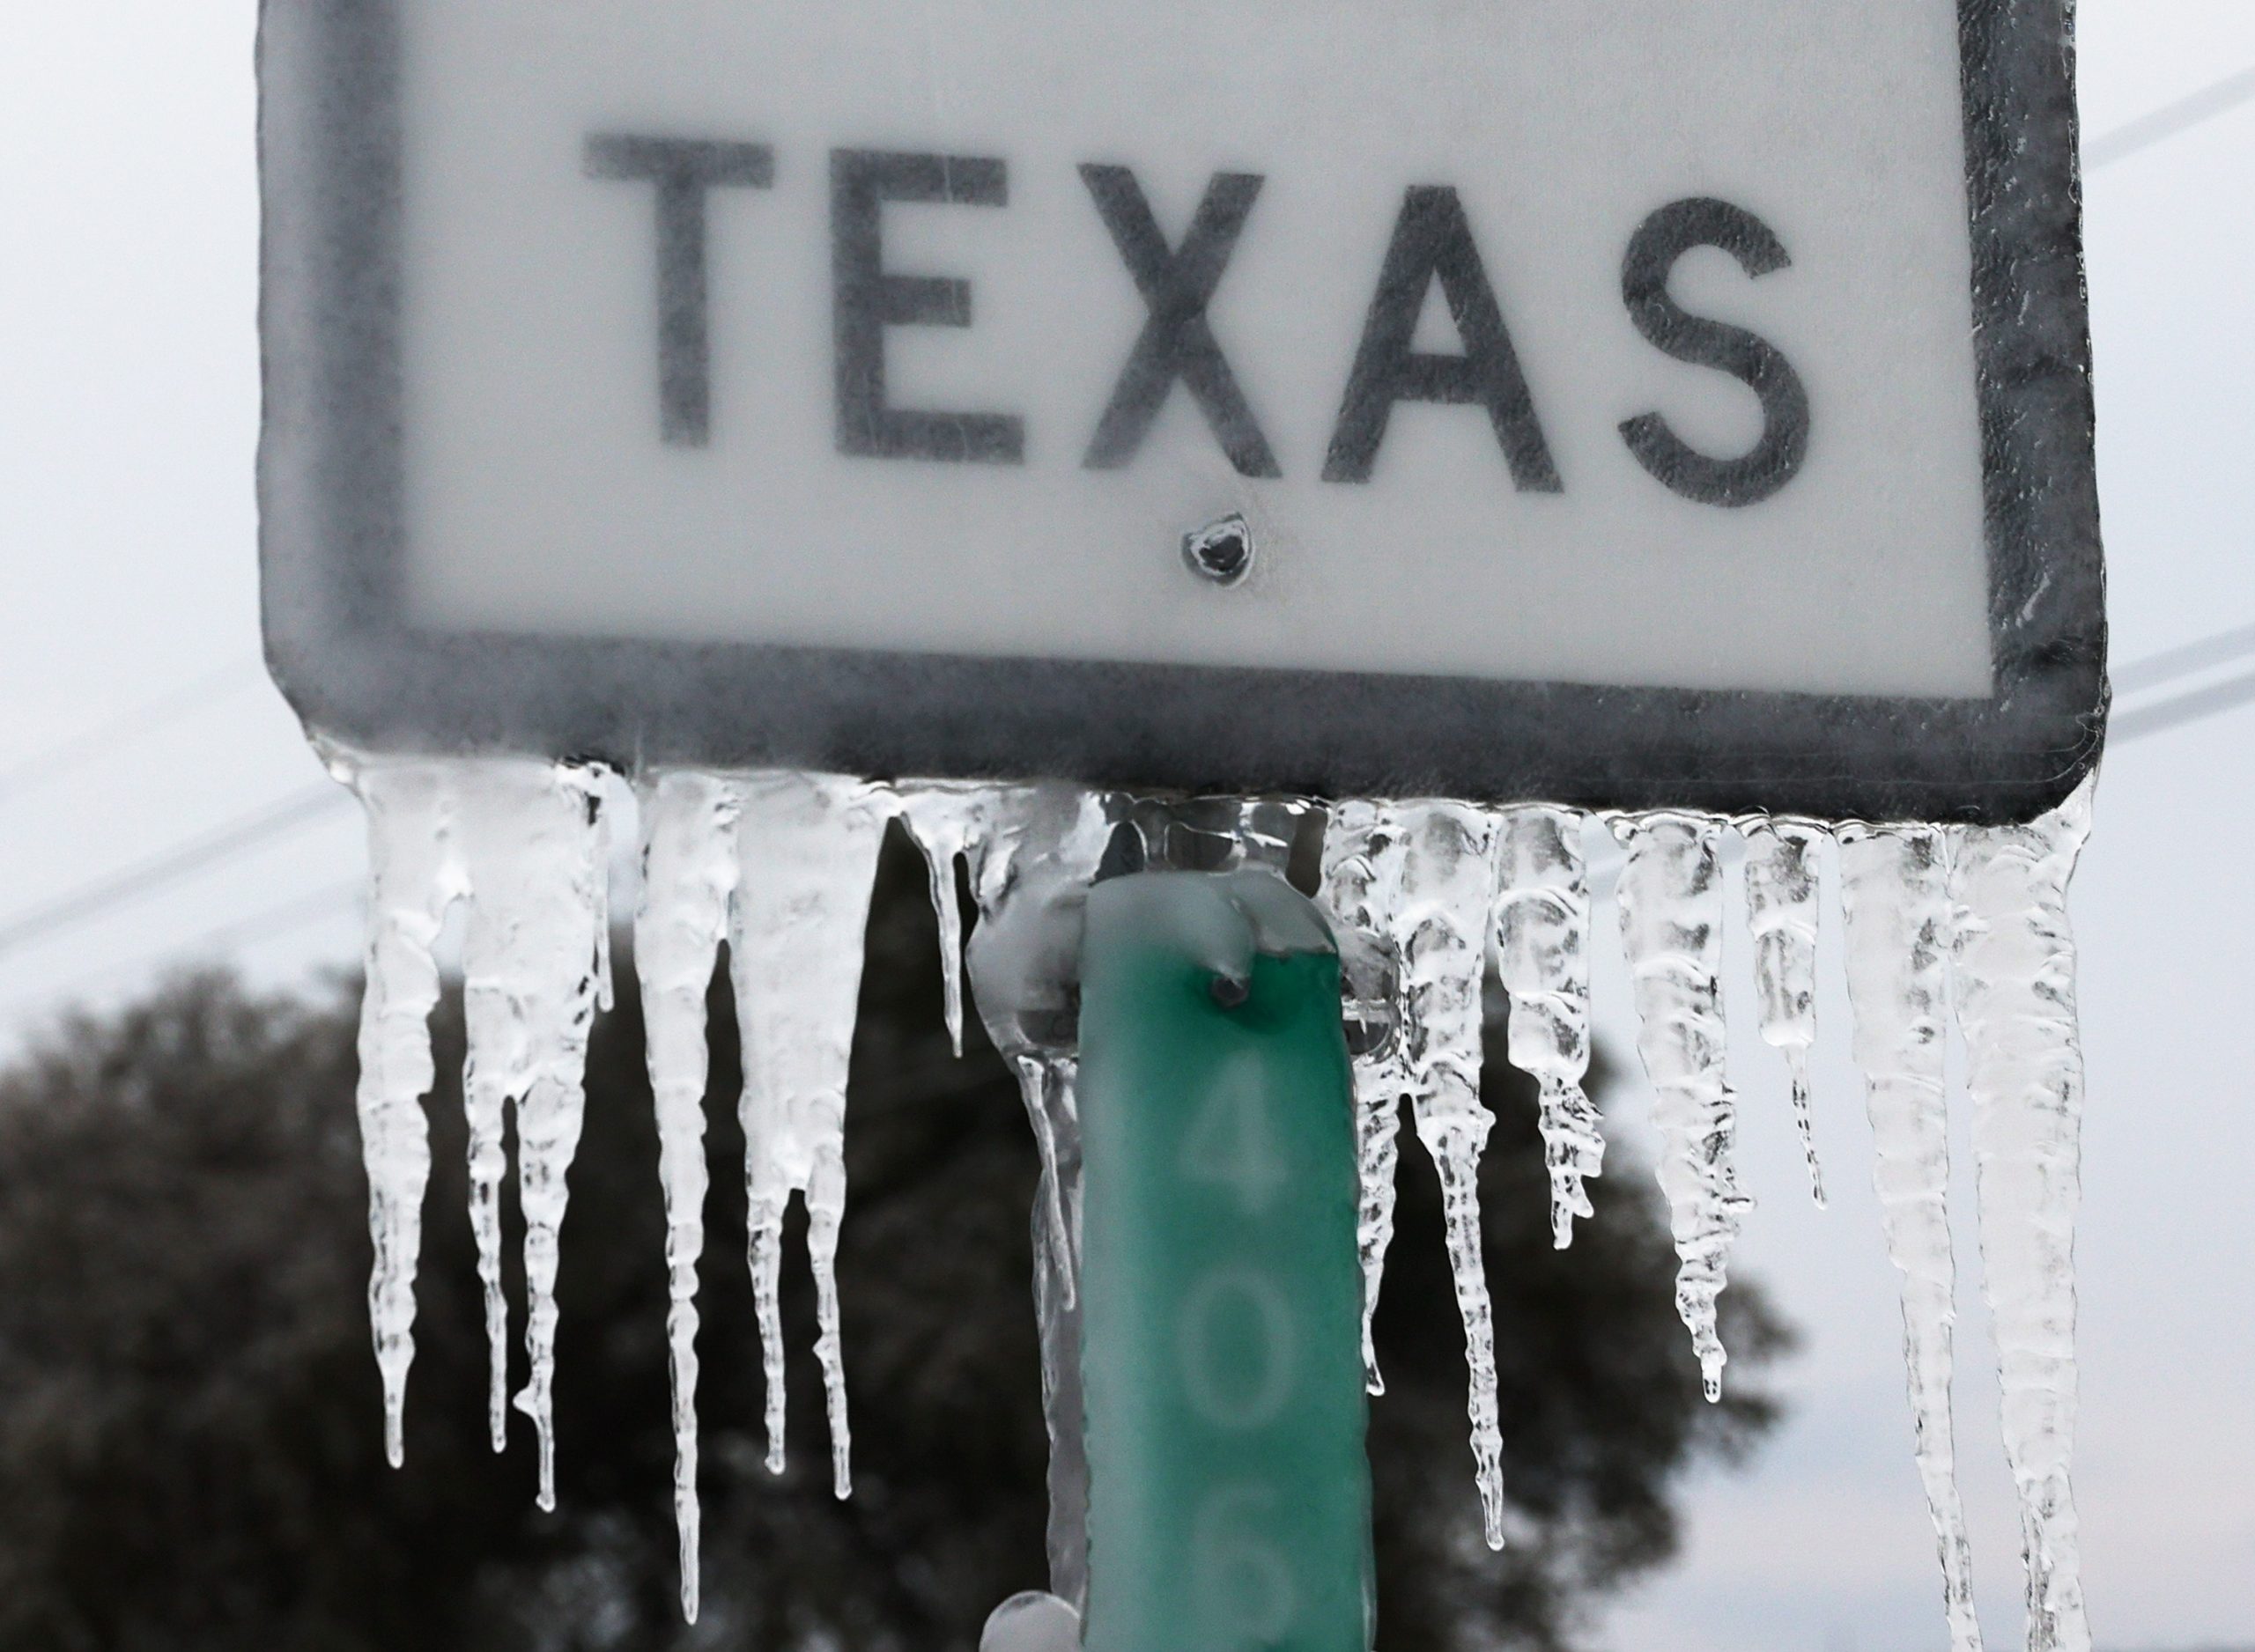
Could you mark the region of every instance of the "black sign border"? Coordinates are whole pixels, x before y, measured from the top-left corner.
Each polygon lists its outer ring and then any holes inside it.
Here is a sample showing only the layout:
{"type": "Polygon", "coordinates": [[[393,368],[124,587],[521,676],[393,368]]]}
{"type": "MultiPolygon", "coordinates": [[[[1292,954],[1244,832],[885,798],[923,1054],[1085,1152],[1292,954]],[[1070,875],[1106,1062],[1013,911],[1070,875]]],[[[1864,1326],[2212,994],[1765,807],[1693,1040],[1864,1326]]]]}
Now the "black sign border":
{"type": "Polygon", "coordinates": [[[885,778],[1062,778],[1128,791],[1537,800],[1596,808],[1675,807],[1849,819],[2018,823],[2056,806],[2097,763],[2105,719],[2103,572],[2098,530],[2071,26],[2066,0],[1959,0],[1997,694],[1987,701],[1631,689],[1379,675],[414,631],[403,618],[400,372],[396,333],[400,208],[396,0],[262,0],[260,48],[264,417],[258,478],[266,650],[272,675],[311,731],[349,745],[380,750],[521,753],[645,766],[798,767],[885,778]]]}

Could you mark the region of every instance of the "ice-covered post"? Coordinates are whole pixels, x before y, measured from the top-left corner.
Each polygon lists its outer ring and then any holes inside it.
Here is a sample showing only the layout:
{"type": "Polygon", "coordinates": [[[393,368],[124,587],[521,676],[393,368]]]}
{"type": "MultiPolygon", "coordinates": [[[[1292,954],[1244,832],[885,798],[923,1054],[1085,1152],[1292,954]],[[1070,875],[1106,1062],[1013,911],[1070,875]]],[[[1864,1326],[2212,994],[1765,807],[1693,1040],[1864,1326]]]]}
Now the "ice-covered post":
{"type": "Polygon", "coordinates": [[[1089,896],[1082,972],[1080,1107],[1083,1141],[1083,1353],[1091,1494],[1087,1646],[1093,1652],[1368,1652],[1373,1596],[1361,1320],[1354,1113],[1335,945],[1316,910],[1271,872],[1139,874],[1099,884],[1089,896]]]}

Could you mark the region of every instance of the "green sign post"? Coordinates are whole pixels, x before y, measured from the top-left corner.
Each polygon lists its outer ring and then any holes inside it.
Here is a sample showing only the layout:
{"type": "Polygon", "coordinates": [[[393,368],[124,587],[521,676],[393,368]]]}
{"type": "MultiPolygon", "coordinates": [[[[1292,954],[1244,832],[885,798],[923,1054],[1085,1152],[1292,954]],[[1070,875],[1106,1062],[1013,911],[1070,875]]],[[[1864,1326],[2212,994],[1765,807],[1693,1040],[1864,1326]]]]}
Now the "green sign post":
{"type": "Polygon", "coordinates": [[[1342,1030],[1339,961],[1315,910],[1272,874],[1144,874],[1098,885],[1090,896],[1083,965],[1081,1111],[1084,1141],[1083,1344],[1090,1486],[1089,1652],[1369,1652],[1373,1594],[1356,1233],[1357,1195],[1349,1057],[1342,1030]]]}

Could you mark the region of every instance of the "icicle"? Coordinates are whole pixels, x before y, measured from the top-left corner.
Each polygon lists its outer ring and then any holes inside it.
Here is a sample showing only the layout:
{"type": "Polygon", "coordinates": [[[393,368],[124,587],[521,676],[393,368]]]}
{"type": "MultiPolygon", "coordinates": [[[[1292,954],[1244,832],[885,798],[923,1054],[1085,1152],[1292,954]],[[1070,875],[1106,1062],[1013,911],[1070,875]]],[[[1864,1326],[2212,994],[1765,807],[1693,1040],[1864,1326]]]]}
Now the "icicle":
{"type": "Polygon", "coordinates": [[[900,788],[902,818],[926,859],[937,926],[946,1021],[956,1056],[961,1057],[964,1049],[963,926],[957,883],[957,861],[991,826],[1002,793],[993,787],[922,783],[900,788]]]}
{"type": "Polygon", "coordinates": [[[996,788],[980,802],[978,817],[984,830],[965,845],[980,919],[968,945],[969,970],[983,1025],[1017,1075],[1043,1162],[1033,1221],[1035,1303],[1041,1352],[1045,1423],[1049,1441],[1047,1546],[1053,1592],[1078,1606],[1086,1601],[1087,1466],[1082,1429],[1077,1265],[1082,1152],[1076,1097],[1077,1010],[1075,992],[1085,898],[1113,832],[1111,812],[1103,798],[1066,786],[996,788]]]}
{"type": "Polygon", "coordinates": [[[1471,1437],[1488,1545],[1499,1549],[1504,1544],[1500,1429],[1490,1301],[1485,1280],[1478,1189],[1479,1162],[1494,1120],[1481,1100],[1482,981],[1495,885],[1493,817],[1468,805],[1435,801],[1398,807],[1403,857],[1393,931],[1401,953],[1403,1021],[1413,1117],[1420,1140],[1434,1161],[1443,1191],[1447,1246],[1467,1342],[1471,1437]]]}
{"type": "Polygon", "coordinates": [[[507,1024],[493,1021],[489,1005],[467,994],[465,1013],[470,1046],[463,1073],[463,1103],[467,1138],[469,1207],[482,1292],[488,1353],[488,1425],[492,1449],[498,1454],[506,1449],[508,1390],[507,1306],[503,1287],[500,1189],[506,1172],[506,1108],[513,1081],[521,1094],[525,1052],[501,1049],[507,1024]]]}
{"type": "Polygon", "coordinates": [[[435,1070],[428,1021],[440,993],[433,948],[448,906],[467,890],[454,843],[451,792],[442,766],[418,762],[357,761],[338,757],[332,767],[359,795],[367,815],[372,871],[365,988],[359,1038],[358,1112],[370,1191],[370,1227],[374,1258],[369,1290],[373,1339],[381,1379],[387,1456],[395,1468],[403,1463],[403,1406],[407,1375],[413,1356],[414,1285],[419,1256],[422,1203],[432,1162],[421,1100],[433,1087],[435,1070]]]}
{"type": "Polygon", "coordinates": [[[709,1065],[706,1003],[738,874],[734,840],[739,803],[727,782],[707,776],[676,772],[664,776],[643,795],[646,848],[642,906],[636,925],[635,956],[646,1024],[646,1044],[660,1144],[660,1173],[667,1217],[668,1321],[672,1426],[676,1449],[675,1487],[682,1603],[686,1619],[696,1621],[699,1600],[697,1390],[698,1266],[704,1243],[702,1213],[708,1184],[704,1152],[704,1100],[709,1065]]]}
{"type": "Polygon", "coordinates": [[[1762,819],[1744,822],[1741,830],[1748,850],[1744,874],[1763,1038],[1784,1054],[1790,1073],[1793,1116],[1804,1152],[1814,1201],[1820,1209],[1827,1204],[1813,1128],[1808,1057],[1815,1039],[1815,977],[1819,912],[1816,847],[1826,834],[1815,822],[1789,819],[1762,819]]]}
{"type": "Polygon", "coordinates": [[[1074,1119],[1071,1073],[1054,1056],[1024,1053],[1014,1055],[1010,1062],[1035,1140],[1040,1169],[1038,1184],[1037,1265],[1054,1262],[1061,1302],[1068,1309],[1077,1306],[1077,1263],[1073,1224],[1066,1208],[1067,1176],[1063,1140],[1074,1119]]]}
{"type": "Polygon", "coordinates": [[[1038,1205],[1049,1230],[1046,1242],[1063,1262],[1058,1286],[1061,1305],[1073,1309],[1077,1300],[1077,1123],[1070,1110],[1071,1087],[1053,1082],[1049,1063],[1077,1049],[1076,987],[1083,908],[1113,830],[1109,811],[1101,797],[1068,787],[1010,787],[989,793],[984,808],[985,834],[970,844],[972,881],[980,918],[969,948],[980,1015],[992,1041],[1015,1069],[1044,1165],[1038,1205]]]}
{"type": "MultiPolygon", "coordinates": [[[[529,1380],[514,1404],[535,1422],[539,1442],[539,1503],[543,1509],[555,1507],[555,1447],[551,1395],[558,1320],[555,1290],[569,1171],[584,1122],[584,1059],[596,1000],[599,938],[607,923],[603,887],[609,866],[593,771],[527,760],[483,759],[457,765],[458,829],[472,893],[464,949],[465,1019],[469,1049],[463,1087],[473,1117],[473,1203],[479,1214],[482,1274],[494,1186],[480,1181],[499,1165],[498,1116],[505,1101],[515,1103],[520,1196],[526,1228],[529,1380]]],[[[499,1270],[489,1277],[489,1325],[492,1324],[499,1270]]]]}
{"type": "Polygon", "coordinates": [[[1471,1436],[1487,1542],[1500,1548],[1504,1539],[1499,1423],[1490,1299],[1485,1281],[1477,1185],[1480,1158],[1494,1120],[1480,1099],[1483,970],[1495,883],[1493,816],[1475,807],[1440,800],[1377,805],[1342,804],[1333,820],[1347,837],[1346,853],[1331,863],[1399,960],[1400,1054],[1417,1134],[1435,1163],[1443,1192],[1447,1247],[1467,1341],[1471,1436]],[[1369,863],[1368,877],[1351,864],[1357,858],[1369,863]]]}
{"type": "Polygon", "coordinates": [[[1874,1175],[1889,1257],[1901,1274],[1904,1358],[1919,1470],[1935,1531],[1944,1580],[1945,1603],[1954,1652],[1979,1652],[1981,1639],[1972,1596],[1970,1555],[1956,1478],[1951,1398],[1955,1272],[1947,1205],[1948,1174],[1944,1021],[1952,927],[1948,887],[1947,839],[1938,828],[1848,828],[1840,834],[1840,867],[1855,1058],[1863,1072],[1874,1148],[1874,1175]]]}
{"type": "MultiPolygon", "coordinates": [[[[611,928],[613,918],[610,869],[608,863],[596,868],[592,894],[595,903],[595,918],[596,939],[595,970],[595,1007],[605,1014],[616,1008],[616,991],[611,928]]],[[[607,848],[610,840],[607,822],[603,840],[607,848]]],[[[600,810],[600,799],[591,800],[591,807],[600,810]]]]}
{"type": "Polygon", "coordinates": [[[1716,1300],[1726,1285],[1728,1251],[1751,1201],[1738,1188],[1732,1162],[1735,1131],[1734,1098],[1726,1080],[1726,1034],[1719,974],[1721,955],[1721,878],[1716,847],[1718,824],[1707,816],[1658,811],[1616,821],[1614,830],[1628,852],[1616,896],[1640,1026],[1638,1048],[1658,1097],[1654,1120],[1662,1139],[1659,1178],[1669,1205],[1679,1264],[1677,1308],[1692,1336],[1709,1400],[1719,1400],[1726,1353],[1717,1329],[1716,1300]]]}
{"type": "Polygon", "coordinates": [[[2066,887],[2090,825],[2091,780],[2052,814],[2026,827],[1964,830],[1957,840],[1950,886],[1959,918],[1954,956],[1957,1018],[1965,1041],[1977,1165],[1984,1287],[1999,1348],[2005,1447],[2021,1501],[2030,1652],[2088,1652],[2090,1643],[2080,1577],[2077,1523],[2069,1476],[2075,1412],[2074,1226],[2080,1198],[2080,1135],[2084,1077],[2076,1021],[2074,948],[2066,907],[2066,887]]]}
{"type": "MultiPolygon", "coordinates": [[[[1400,1109],[1409,1085],[1395,1011],[1398,981],[1389,962],[1363,970],[1375,978],[1357,984],[1348,952],[1350,936],[1370,938],[1371,957],[1384,961],[1391,949],[1379,942],[1398,898],[1398,889],[1379,883],[1381,863],[1393,872],[1395,863],[1384,853],[1393,838],[1380,825],[1378,804],[1349,800],[1332,809],[1323,843],[1320,900],[1339,930],[1349,994],[1383,995],[1383,1038],[1354,1053],[1353,1073],[1357,1113],[1359,1209],[1357,1239],[1363,1280],[1362,1348],[1367,1390],[1375,1397],[1386,1390],[1374,1346],[1373,1324],[1394,1227],[1400,1109]]],[[[1373,1011],[1357,1006],[1352,1018],[1358,1022],[1375,1021],[1373,1011]]]]}
{"type": "Polygon", "coordinates": [[[836,1494],[850,1495],[850,1449],[834,1261],[846,1193],[843,1142],[847,1087],[873,877],[884,828],[896,804],[882,789],[841,777],[776,773],[747,778],[740,783],[737,896],[730,940],[745,1079],[739,1110],[745,1134],[750,1252],[765,1371],[769,1468],[780,1473],[785,1463],[785,1378],[780,1309],[780,1257],[785,1212],[793,1191],[801,1193],[808,1213],[808,1247],[817,1294],[817,1357],[824,1373],[836,1494]]]}
{"type": "Polygon", "coordinates": [[[1082,1186],[1082,1149],[1076,1097],[1077,1060],[1071,1056],[1015,1058],[1028,1115],[1034,1121],[1042,1152],[1041,1212],[1033,1222],[1034,1286],[1046,1428],[1050,1440],[1048,1552],[1054,1591],[1075,1604],[1085,1604],[1088,1471],[1081,1425],[1083,1410],[1080,1353],[1081,1322],[1077,1288],[1082,1186]]]}
{"type": "Polygon", "coordinates": [[[1601,1174],[1604,1147],[1601,1117],[1582,1088],[1589,1060],[1587,939],[1590,909],[1580,842],[1586,818],[1579,811],[1527,806],[1504,811],[1497,838],[1499,890],[1494,923],[1500,980],[1512,999],[1509,1051],[1512,1064],[1537,1079],[1540,1088],[1540,1122],[1550,1182],[1554,1245],[1560,1250],[1571,1245],[1573,1219],[1594,1215],[1584,1183],[1601,1174]]]}

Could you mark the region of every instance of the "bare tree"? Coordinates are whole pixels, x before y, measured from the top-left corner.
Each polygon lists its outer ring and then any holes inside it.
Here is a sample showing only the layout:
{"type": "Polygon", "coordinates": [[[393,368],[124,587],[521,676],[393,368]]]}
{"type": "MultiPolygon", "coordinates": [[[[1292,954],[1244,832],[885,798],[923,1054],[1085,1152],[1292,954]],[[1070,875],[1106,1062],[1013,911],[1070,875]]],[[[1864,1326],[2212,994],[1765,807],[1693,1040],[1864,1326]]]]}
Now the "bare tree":
{"type": "MultiPolygon", "coordinates": [[[[442,1010],[434,1147],[404,1471],[387,1470],[364,1312],[368,1248],[354,1121],[352,996],[254,997],[221,975],[184,978],[120,1013],[72,1021],[0,1079],[0,1644],[30,1652],[536,1652],[696,1647],[925,1652],[968,1648],[996,1601],[1043,1582],[1044,1443],[1028,1284],[1034,1156],[1010,1081],[988,1047],[954,1060],[942,1031],[920,872],[895,842],[881,874],[855,1056],[848,1153],[853,1186],[840,1259],[857,1479],[850,1503],[832,1498],[803,1269],[790,1270],[791,1467],[779,1479],[762,1468],[761,1379],[745,1269],[732,1029],[716,997],[703,1365],[706,1614],[685,1629],[675,1602],[656,1147],[632,995],[596,1031],[561,1276],[560,1511],[534,1509],[529,1437],[498,1462],[484,1443],[484,1345],[464,1205],[457,1009],[442,1010]]],[[[1531,1088],[1495,1041],[1488,1098],[1500,1117],[1483,1179],[1512,1502],[1528,1537],[1498,1557],[1482,1545],[1463,1412],[1464,1365],[1431,1172],[1409,1148],[1378,1340],[1390,1386],[1371,1411],[1382,1637],[1389,1652],[1570,1648],[1604,1592],[1668,1557],[1677,1538],[1673,1490],[1695,1461],[1748,1449],[1772,1418],[1757,1373],[1786,1338],[1754,1287],[1739,1282],[1724,1300],[1734,1359],[1731,1398],[1708,1407],[1672,1302],[1673,1254],[1648,1174],[1616,1159],[1571,1251],[1552,1251],[1531,1088]]]]}

